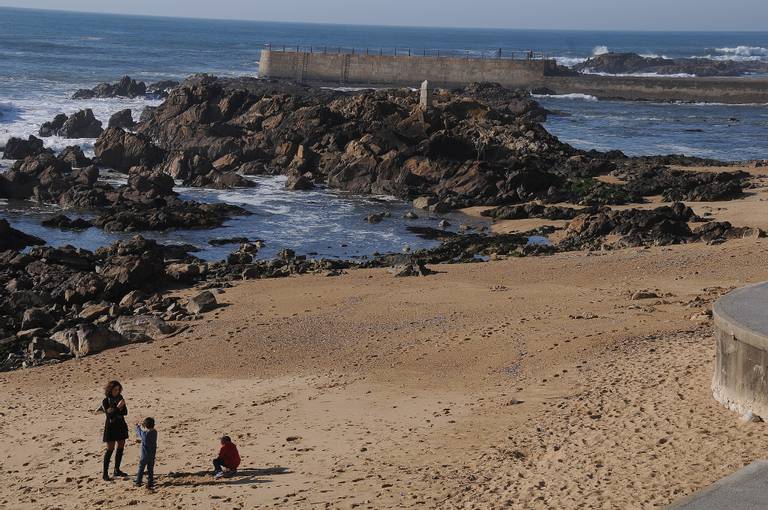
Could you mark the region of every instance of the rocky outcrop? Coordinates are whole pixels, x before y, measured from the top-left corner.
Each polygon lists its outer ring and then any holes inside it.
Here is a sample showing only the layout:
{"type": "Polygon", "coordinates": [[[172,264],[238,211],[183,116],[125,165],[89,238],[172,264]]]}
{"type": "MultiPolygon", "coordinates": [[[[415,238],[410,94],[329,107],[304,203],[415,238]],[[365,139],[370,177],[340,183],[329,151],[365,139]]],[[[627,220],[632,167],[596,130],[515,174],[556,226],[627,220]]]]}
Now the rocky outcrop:
{"type": "Polygon", "coordinates": [[[6,143],[3,155],[3,159],[16,160],[23,159],[30,156],[34,156],[46,152],[51,152],[43,148],[45,147],[42,140],[33,136],[31,134],[27,140],[21,138],[11,137],[6,143]]]}
{"type": "Polygon", "coordinates": [[[72,97],[74,99],[112,98],[117,97],[133,98],[146,96],[147,88],[144,82],[138,82],[132,79],[128,76],[124,76],[116,84],[102,83],[91,89],[81,89],[76,91],[72,97]]]}
{"type": "Polygon", "coordinates": [[[171,90],[179,85],[179,81],[169,80],[158,81],[147,86],[146,92],[147,94],[156,98],[164,98],[168,96],[171,90]]]}
{"type": "Polygon", "coordinates": [[[132,113],[132,109],[124,109],[117,112],[111,116],[108,122],[108,128],[132,129],[136,126],[136,122],[133,120],[132,113]]]}
{"type": "Polygon", "coordinates": [[[605,53],[591,58],[577,65],[573,69],[580,72],[592,73],[625,74],[651,73],[663,75],[688,74],[699,76],[738,76],[750,74],[763,74],[768,73],[768,63],[757,60],[716,60],[705,58],[689,58],[671,59],[663,57],[646,57],[633,53],[605,53]]]}
{"type": "Polygon", "coordinates": [[[139,132],[149,135],[160,147],[217,161],[228,157],[242,168],[246,163],[258,170],[274,167],[291,176],[289,187],[306,188],[317,181],[352,192],[393,194],[404,198],[431,194],[452,207],[470,204],[516,202],[546,196],[550,187],[563,185],[564,157],[577,153],[545,132],[534,120],[543,114],[528,94],[506,90],[494,84],[477,85],[464,91],[441,92],[434,111],[424,112],[419,109],[417,94],[406,90],[367,91],[353,94],[246,79],[222,80],[197,76],[173,90],[167,101],[139,126],[139,132]],[[470,97],[473,93],[504,107],[498,109],[470,97]]]}
{"type": "Polygon", "coordinates": [[[715,201],[730,200],[742,196],[744,187],[749,174],[743,171],[727,172],[699,172],[684,170],[672,170],[668,168],[654,165],[646,168],[635,166],[627,172],[621,175],[627,180],[626,189],[630,192],[640,196],[661,195],[665,201],[715,201]]]}
{"type": "Polygon", "coordinates": [[[59,214],[41,222],[43,226],[61,229],[62,230],[86,230],[93,227],[93,223],[81,218],[72,219],[63,214],[59,214]]]}
{"type": "Polygon", "coordinates": [[[131,230],[165,230],[179,228],[208,228],[221,225],[228,218],[234,215],[248,214],[245,210],[237,206],[225,204],[207,204],[181,200],[173,190],[174,183],[171,177],[158,170],[142,166],[128,168],[129,177],[127,185],[115,188],[109,184],[98,181],[99,171],[93,166],[75,170],[67,161],[48,153],[18,161],[6,172],[0,175],[0,198],[29,199],[42,203],[55,204],[65,208],[87,209],[96,211],[99,215],[91,221],[95,225],[108,230],[118,231],[131,230]]]}
{"type": "Polygon", "coordinates": [[[580,209],[568,207],[554,206],[546,206],[541,204],[534,203],[530,204],[506,206],[502,206],[482,211],[480,215],[500,220],[511,220],[533,218],[540,218],[552,220],[569,220],[583,214],[594,213],[596,208],[584,208],[580,209]]]}
{"type": "Polygon", "coordinates": [[[82,150],[79,146],[68,146],[59,154],[59,158],[70,164],[73,168],[81,168],[89,166],[93,163],[91,159],[85,156],[82,150]]]}
{"type": "Polygon", "coordinates": [[[570,222],[566,230],[564,239],[557,245],[560,250],[619,248],[631,246],[668,245],[699,241],[714,242],[721,242],[727,239],[743,236],[749,229],[732,227],[728,222],[706,224],[692,231],[688,223],[700,220],[690,207],[678,202],[671,206],[664,206],[648,210],[633,209],[613,210],[606,207],[594,214],[580,215],[570,222]],[[616,238],[607,243],[608,235],[616,238]]]}
{"type": "Polygon", "coordinates": [[[96,119],[91,109],[83,109],[69,116],[62,114],[57,115],[51,122],[47,122],[42,125],[39,131],[39,135],[44,137],[55,136],[59,136],[65,138],[96,138],[103,132],[102,123],[96,119]]]}
{"type": "Polygon", "coordinates": [[[104,131],[94,145],[94,153],[99,163],[119,171],[126,172],[131,168],[137,166],[153,167],[163,162],[165,155],[164,151],[155,146],[148,137],[142,134],[130,133],[118,128],[111,127],[104,131]]]}

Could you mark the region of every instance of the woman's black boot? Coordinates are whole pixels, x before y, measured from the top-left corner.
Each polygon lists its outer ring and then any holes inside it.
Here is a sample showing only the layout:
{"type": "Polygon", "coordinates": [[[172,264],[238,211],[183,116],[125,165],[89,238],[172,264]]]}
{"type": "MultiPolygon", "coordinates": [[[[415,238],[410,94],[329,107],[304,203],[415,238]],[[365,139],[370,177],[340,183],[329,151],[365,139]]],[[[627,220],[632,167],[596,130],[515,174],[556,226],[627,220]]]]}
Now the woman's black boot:
{"type": "Polygon", "coordinates": [[[103,461],[103,480],[107,481],[111,481],[109,474],[109,468],[111,460],[113,450],[106,450],[104,454],[103,461]]]}
{"type": "Polygon", "coordinates": [[[121,463],[123,455],[124,449],[122,448],[117,448],[115,454],[115,460],[113,476],[116,477],[127,477],[128,475],[120,470],[121,463]]]}

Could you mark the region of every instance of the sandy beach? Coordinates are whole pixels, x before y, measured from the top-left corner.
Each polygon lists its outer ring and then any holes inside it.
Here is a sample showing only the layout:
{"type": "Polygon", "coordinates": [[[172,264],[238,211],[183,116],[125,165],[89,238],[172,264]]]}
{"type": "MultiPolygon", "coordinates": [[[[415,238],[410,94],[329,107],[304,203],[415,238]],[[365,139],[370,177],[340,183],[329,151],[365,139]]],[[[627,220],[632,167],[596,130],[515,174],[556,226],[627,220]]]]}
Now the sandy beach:
{"type": "MultiPolygon", "coordinates": [[[[768,454],[768,433],[761,424],[745,424],[711,398],[709,388],[714,350],[707,310],[719,295],[735,287],[768,278],[768,240],[744,239],[711,246],[700,243],[673,247],[634,248],[602,253],[570,253],[476,264],[438,266],[438,274],[417,278],[394,278],[384,270],[356,270],[335,278],[313,276],[244,282],[218,295],[223,306],[175,336],[56,365],[0,374],[0,433],[2,437],[0,505],[9,508],[404,508],[644,508],[662,506],[768,454]],[[103,384],[114,376],[124,384],[131,423],[153,415],[159,432],[158,488],[153,494],[134,488],[130,481],[102,482],[100,476],[102,415],[96,415],[103,384]],[[214,482],[209,472],[222,433],[231,434],[245,460],[238,476],[214,482]],[[657,298],[632,299],[639,290],[653,292],[657,298]]],[[[123,468],[132,472],[137,464],[138,446],[131,435],[123,468]]]]}

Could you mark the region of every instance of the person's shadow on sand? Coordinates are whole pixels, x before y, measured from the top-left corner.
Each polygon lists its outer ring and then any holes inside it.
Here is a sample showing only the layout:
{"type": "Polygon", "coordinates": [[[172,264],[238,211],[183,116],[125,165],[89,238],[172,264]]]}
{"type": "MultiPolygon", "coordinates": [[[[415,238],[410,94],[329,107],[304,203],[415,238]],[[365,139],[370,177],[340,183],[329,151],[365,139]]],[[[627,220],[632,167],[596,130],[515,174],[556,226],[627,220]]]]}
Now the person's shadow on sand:
{"type": "Polygon", "coordinates": [[[213,479],[213,474],[211,470],[206,471],[188,472],[172,472],[162,477],[157,486],[202,486],[218,484],[235,485],[263,484],[274,481],[266,477],[293,473],[289,468],[283,467],[271,467],[260,469],[239,469],[234,473],[226,473],[221,479],[213,479]]]}

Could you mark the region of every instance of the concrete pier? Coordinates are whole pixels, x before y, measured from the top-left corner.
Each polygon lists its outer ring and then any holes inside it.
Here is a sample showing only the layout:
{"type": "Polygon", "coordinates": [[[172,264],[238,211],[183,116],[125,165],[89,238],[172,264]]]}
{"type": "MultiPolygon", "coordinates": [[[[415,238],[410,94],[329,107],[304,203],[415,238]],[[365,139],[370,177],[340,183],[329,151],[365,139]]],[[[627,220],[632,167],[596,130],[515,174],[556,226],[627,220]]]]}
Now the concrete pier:
{"type": "Polygon", "coordinates": [[[403,86],[418,88],[425,79],[435,87],[456,87],[482,81],[496,82],[508,87],[558,94],[583,93],[606,99],[617,99],[663,101],[692,101],[734,103],[768,103],[768,78],[733,78],[624,77],[589,75],[564,75],[554,60],[543,59],[475,58],[337,53],[318,53],[286,50],[280,51],[267,48],[261,51],[260,76],[264,78],[281,79],[327,86],[365,86],[380,87],[403,86]]]}
{"type": "Polygon", "coordinates": [[[716,302],[713,311],[716,339],[716,360],[712,386],[714,398],[735,412],[742,414],[751,412],[768,420],[768,282],[736,290],[724,296],[716,302]]]}

